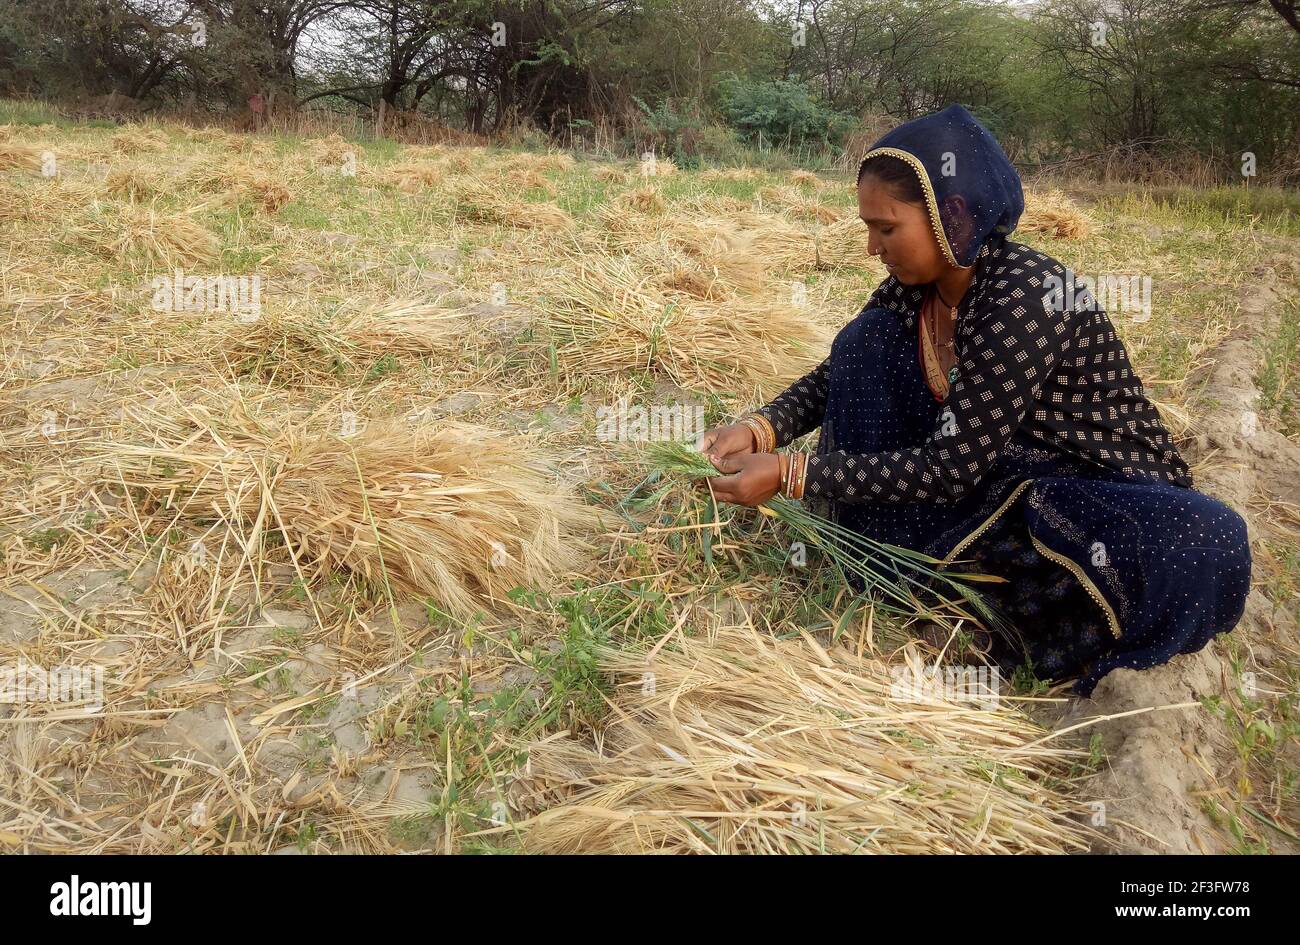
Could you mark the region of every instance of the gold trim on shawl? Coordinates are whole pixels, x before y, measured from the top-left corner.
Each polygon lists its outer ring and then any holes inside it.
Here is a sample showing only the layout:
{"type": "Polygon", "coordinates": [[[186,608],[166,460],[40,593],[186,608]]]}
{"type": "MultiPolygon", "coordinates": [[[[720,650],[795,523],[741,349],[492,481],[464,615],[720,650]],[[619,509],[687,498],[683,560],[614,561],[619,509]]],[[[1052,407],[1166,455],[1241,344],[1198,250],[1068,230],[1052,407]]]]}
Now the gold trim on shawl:
{"type": "MultiPolygon", "coordinates": [[[[1053,561],[1065,567],[1078,579],[1085,590],[1101,608],[1114,638],[1119,639],[1122,633],[1119,621],[1112,608],[1080,565],[1068,557],[1050,549],[1035,537],[1030,535],[1031,542],[1039,552],[1053,561]]],[[[1035,480],[1027,479],[1017,485],[997,510],[976,529],[959,542],[943,560],[943,564],[953,563],[957,556],[982,535],[1002,516],[1020,495],[1035,480]]]]}

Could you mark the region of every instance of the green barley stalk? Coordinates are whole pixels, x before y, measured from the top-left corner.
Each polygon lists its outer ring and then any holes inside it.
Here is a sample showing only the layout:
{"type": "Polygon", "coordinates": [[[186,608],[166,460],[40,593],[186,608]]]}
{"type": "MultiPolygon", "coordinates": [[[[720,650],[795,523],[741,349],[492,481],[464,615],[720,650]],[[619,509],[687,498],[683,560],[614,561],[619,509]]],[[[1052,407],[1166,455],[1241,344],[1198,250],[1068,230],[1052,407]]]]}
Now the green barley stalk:
{"type": "MultiPolygon", "coordinates": [[[[868,590],[879,594],[907,612],[928,612],[920,598],[936,598],[942,609],[963,612],[959,601],[945,596],[942,589],[947,588],[972,607],[988,627],[1002,628],[1004,622],[966,581],[999,580],[985,575],[957,574],[940,569],[942,562],[932,556],[872,539],[811,512],[802,503],[780,496],[776,496],[759,508],[761,513],[777,518],[798,538],[819,548],[845,579],[851,574],[860,578],[868,590]]],[[[651,444],[644,454],[648,465],[665,475],[694,479],[720,475],[708,458],[685,443],[667,441],[651,444]]]]}

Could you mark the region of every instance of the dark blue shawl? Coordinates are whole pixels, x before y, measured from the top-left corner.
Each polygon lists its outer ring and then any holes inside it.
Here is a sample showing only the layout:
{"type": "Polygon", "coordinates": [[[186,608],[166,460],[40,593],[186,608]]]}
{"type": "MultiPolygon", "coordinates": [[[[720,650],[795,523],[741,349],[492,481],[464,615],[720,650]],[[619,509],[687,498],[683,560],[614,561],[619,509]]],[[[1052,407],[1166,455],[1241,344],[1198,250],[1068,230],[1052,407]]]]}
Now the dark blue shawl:
{"type": "Polygon", "coordinates": [[[981,246],[992,234],[1010,235],[1025,207],[1020,177],[994,137],[963,106],[955,104],[938,113],[908,122],[882,136],[872,147],[863,161],[878,155],[891,155],[911,165],[920,178],[940,246],[950,263],[964,268],[972,265],[981,246]]]}

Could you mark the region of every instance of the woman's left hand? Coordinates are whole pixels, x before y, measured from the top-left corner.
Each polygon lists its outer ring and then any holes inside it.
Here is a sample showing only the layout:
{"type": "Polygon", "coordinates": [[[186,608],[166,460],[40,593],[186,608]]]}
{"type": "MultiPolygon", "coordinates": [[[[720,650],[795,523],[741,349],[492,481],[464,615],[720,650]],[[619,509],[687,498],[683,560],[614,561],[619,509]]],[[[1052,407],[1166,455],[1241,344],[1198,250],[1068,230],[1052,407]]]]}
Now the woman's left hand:
{"type": "Polygon", "coordinates": [[[713,462],[716,468],[727,475],[704,480],[711,486],[714,496],[719,500],[747,506],[757,506],[773,497],[779,489],[781,470],[779,455],[772,453],[753,453],[721,458],[713,462]]]}

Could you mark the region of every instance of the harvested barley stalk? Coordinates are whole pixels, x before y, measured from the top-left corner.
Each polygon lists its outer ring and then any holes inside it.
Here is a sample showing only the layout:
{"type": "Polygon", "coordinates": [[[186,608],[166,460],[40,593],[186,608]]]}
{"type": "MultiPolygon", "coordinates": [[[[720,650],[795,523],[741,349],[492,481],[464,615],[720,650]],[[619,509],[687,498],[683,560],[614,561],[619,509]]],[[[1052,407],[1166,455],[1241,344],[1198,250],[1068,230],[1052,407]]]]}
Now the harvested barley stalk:
{"type": "Polygon", "coordinates": [[[544,313],[562,366],[579,373],[603,374],[634,370],[652,370],[662,373],[681,386],[710,390],[733,388],[738,384],[765,390],[798,377],[822,359],[830,341],[828,331],[779,302],[747,299],[730,301],[682,300],[665,297],[650,276],[642,274],[630,259],[590,256],[574,260],[548,287],[544,313]]]}
{"type": "MultiPolygon", "coordinates": [[[[939,560],[912,550],[877,541],[809,511],[805,504],[777,495],[758,508],[761,513],[779,520],[799,540],[820,550],[845,581],[855,577],[866,590],[894,612],[909,616],[978,618],[989,625],[1002,629],[1002,622],[967,581],[991,580],[988,576],[944,571],[939,560]]],[[[660,442],[649,445],[644,453],[647,464],[662,473],[692,479],[709,478],[721,475],[706,457],[685,443],[660,442]]]]}
{"type": "Polygon", "coordinates": [[[41,165],[40,153],[36,148],[6,141],[0,143],[0,168],[16,168],[39,169],[41,165]]]}
{"type": "Polygon", "coordinates": [[[1017,227],[1019,231],[1044,233],[1053,238],[1074,240],[1087,238],[1095,231],[1096,223],[1085,213],[1064,193],[1054,188],[1043,191],[1030,190],[1025,193],[1025,208],[1017,227]]]}
{"type": "Polygon", "coordinates": [[[447,310],[431,303],[395,301],[329,317],[319,312],[303,312],[266,306],[253,319],[224,312],[198,315],[192,329],[195,358],[246,368],[254,362],[265,366],[260,375],[274,374],[281,382],[306,382],[335,373],[341,368],[364,369],[383,356],[420,358],[452,351],[468,338],[476,322],[467,312],[447,310]]]}
{"type": "Polygon", "coordinates": [[[154,152],[164,150],[168,147],[168,139],[165,133],[158,129],[139,126],[128,126],[112,135],[111,142],[113,150],[123,154],[134,154],[142,152],[154,152]]]}
{"type": "Polygon", "coordinates": [[[469,220],[526,229],[554,230],[566,233],[575,229],[576,224],[572,217],[560,207],[549,203],[531,203],[503,196],[503,184],[473,179],[459,189],[456,196],[457,212],[469,220]]]}
{"type": "Polygon", "coordinates": [[[106,455],[128,487],[142,489],[181,515],[199,520],[237,517],[247,528],[280,533],[301,564],[323,574],[344,568],[381,587],[431,596],[452,613],[465,617],[515,587],[554,580],[574,564],[583,538],[593,526],[592,512],[556,486],[553,473],[528,455],[528,445],[480,428],[450,424],[431,429],[396,420],[361,424],[353,436],[305,431],[296,418],[276,417],[255,420],[237,410],[218,427],[207,415],[192,410],[185,419],[155,415],[141,418],[156,440],[150,445],[113,444],[106,455]]]}
{"type": "Polygon", "coordinates": [[[268,170],[247,161],[235,161],[216,164],[199,165],[187,174],[187,179],[203,192],[217,194],[227,203],[249,202],[268,213],[279,212],[290,200],[292,195],[287,187],[268,170]]]}
{"type": "Polygon", "coordinates": [[[129,205],[97,208],[75,232],[77,238],[104,255],[134,263],[141,259],[148,265],[173,265],[209,261],[217,255],[218,241],[212,233],[196,221],[192,214],[161,214],[151,205],[129,205]]]}
{"type": "Polygon", "coordinates": [[[777,640],[750,627],[727,627],[697,638],[679,635],[649,657],[612,646],[597,650],[598,665],[618,682],[611,721],[595,745],[566,735],[531,745],[527,775],[510,787],[510,801],[528,817],[492,832],[512,832],[529,852],[598,853],[1057,853],[1085,850],[1087,833],[1073,818],[1065,782],[1073,752],[1039,744],[1044,733],[1020,713],[1001,706],[991,676],[961,690],[924,684],[933,678],[913,651],[906,666],[894,666],[838,648],[826,650],[809,639],[777,640]]]}

